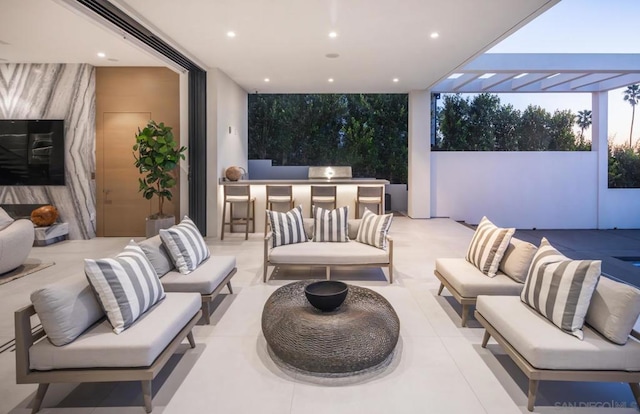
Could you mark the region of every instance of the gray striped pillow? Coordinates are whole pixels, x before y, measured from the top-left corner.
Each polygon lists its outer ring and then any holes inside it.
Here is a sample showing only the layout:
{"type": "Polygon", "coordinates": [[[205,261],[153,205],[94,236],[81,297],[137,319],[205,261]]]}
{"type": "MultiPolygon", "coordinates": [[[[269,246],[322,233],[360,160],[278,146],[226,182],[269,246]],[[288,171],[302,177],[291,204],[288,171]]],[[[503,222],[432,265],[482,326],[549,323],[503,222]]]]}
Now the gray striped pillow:
{"type": "Polygon", "coordinates": [[[387,242],[386,237],[391,224],[393,215],[392,214],[380,215],[375,214],[366,207],[360,224],[356,238],[356,241],[377,247],[383,249],[387,249],[387,242]]]}
{"type": "Polygon", "coordinates": [[[601,260],[570,260],[553,248],[544,237],[533,260],[521,296],[521,300],[561,329],[583,340],[582,326],[592,297],[601,273],[601,260]]]}
{"type": "Polygon", "coordinates": [[[313,242],[348,242],[348,206],[341,207],[333,210],[325,209],[315,206],[313,207],[314,223],[314,233],[313,242]]]}
{"type": "Polygon", "coordinates": [[[177,270],[183,274],[187,274],[196,269],[198,265],[204,261],[210,256],[210,252],[200,232],[194,223],[186,215],[183,220],[177,225],[172,226],[168,229],[161,229],[159,232],[160,237],[171,257],[177,270]]]}
{"type": "Polygon", "coordinates": [[[142,314],[165,296],[163,288],[153,267],[142,250],[135,242],[131,241],[122,252],[115,257],[95,260],[85,259],[85,274],[110,322],[115,333],[119,334],[136,321],[142,314]]]}
{"type": "Polygon", "coordinates": [[[497,227],[485,217],[483,217],[476,230],[469,246],[466,256],[466,260],[478,268],[483,273],[490,277],[495,277],[497,273],[500,263],[509,245],[511,238],[515,232],[515,228],[501,228],[497,227]]]}
{"type": "Polygon", "coordinates": [[[285,213],[268,210],[266,211],[271,226],[272,242],[272,247],[284,245],[304,242],[308,241],[304,228],[302,212],[302,207],[301,205],[285,213]]]}

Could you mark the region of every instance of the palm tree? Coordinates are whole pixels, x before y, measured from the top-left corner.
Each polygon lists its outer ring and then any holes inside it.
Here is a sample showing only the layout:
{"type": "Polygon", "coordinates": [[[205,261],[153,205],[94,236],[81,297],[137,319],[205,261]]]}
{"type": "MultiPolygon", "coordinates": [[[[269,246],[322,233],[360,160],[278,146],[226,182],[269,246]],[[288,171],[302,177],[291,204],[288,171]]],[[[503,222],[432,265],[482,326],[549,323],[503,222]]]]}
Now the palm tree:
{"type": "Polygon", "coordinates": [[[630,135],[630,148],[632,145],[632,138],[633,128],[635,113],[635,107],[640,99],[640,84],[634,84],[628,86],[624,93],[624,100],[629,102],[632,107],[632,115],[630,135]]]}
{"type": "Polygon", "coordinates": [[[576,118],[576,124],[581,128],[580,139],[581,143],[584,139],[584,130],[589,128],[592,123],[592,110],[586,110],[578,111],[576,118]]]}

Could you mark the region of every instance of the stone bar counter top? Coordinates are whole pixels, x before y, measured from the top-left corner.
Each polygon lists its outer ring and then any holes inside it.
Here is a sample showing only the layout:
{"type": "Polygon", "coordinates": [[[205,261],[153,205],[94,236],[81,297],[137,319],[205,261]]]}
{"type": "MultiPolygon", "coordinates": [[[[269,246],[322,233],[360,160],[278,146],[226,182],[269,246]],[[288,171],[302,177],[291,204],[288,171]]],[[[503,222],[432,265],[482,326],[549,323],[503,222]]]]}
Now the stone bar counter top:
{"type": "MultiPolygon", "coordinates": [[[[266,185],[293,185],[294,206],[302,205],[303,217],[312,217],[310,197],[312,185],[335,185],[337,194],[337,207],[349,206],[349,218],[355,218],[355,202],[358,186],[378,186],[383,187],[391,182],[385,179],[361,178],[344,178],[322,179],[310,178],[312,179],[243,179],[236,181],[231,181],[224,179],[219,180],[219,189],[218,198],[220,202],[220,213],[222,209],[222,203],[225,186],[250,185],[251,196],[256,198],[255,207],[255,228],[257,233],[262,233],[264,229],[266,204],[266,185]]],[[[286,212],[289,208],[288,204],[276,203],[274,210],[286,212]]],[[[234,217],[239,212],[246,211],[242,208],[235,208],[234,217]]],[[[244,227],[238,224],[236,231],[242,231],[244,237],[244,227]]],[[[219,223],[221,223],[221,217],[218,217],[219,223]]]]}

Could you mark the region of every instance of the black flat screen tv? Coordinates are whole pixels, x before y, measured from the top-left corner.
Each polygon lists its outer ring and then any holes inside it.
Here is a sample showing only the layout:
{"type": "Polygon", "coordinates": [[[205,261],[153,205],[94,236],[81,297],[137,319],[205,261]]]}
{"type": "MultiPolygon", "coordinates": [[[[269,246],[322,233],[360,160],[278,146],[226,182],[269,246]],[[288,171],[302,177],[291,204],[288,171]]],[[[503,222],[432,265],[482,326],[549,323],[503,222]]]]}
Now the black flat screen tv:
{"type": "Polygon", "coordinates": [[[0,120],[0,186],[27,186],[44,185],[48,186],[65,185],[65,175],[64,120],[0,120]]]}

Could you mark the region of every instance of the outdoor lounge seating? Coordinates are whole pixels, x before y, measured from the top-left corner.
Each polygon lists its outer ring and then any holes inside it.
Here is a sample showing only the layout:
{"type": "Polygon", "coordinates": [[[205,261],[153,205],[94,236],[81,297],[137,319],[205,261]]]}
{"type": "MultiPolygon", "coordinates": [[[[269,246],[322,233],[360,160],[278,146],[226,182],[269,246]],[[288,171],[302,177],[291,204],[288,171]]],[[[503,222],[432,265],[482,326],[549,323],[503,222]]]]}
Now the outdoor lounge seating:
{"type": "Polygon", "coordinates": [[[186,337],[191,347],[196,347],[191,330],[201,317],[200,298],[195,293],[169,293],[122,333],[115,334],[109,321],[104,315],[86,279],[75,279],[70,283],[66,281],[43,287],[31,295],[33,304],[15,311],[16,362],[16,383],[21,384],[39,384],[32,408],[32,413],[38,412],[50,383],[102,382],[117,381],[141,381],[144,404],[147,412],[152,412],[152,381],[186,337]],[[42,321],[44,329],[34,329],[30,318],[36,314],[36,306],[47,311],[37,314],[42,321]],[[61,333],[66,339],[59,343],[61,333]]]}
{"type": "Polygon", "coordinates": [[[566,381],[592,381],[625,382],[629,384],[636,401],[640,406],[640,333],[634,330],[627,334],[624,344],[614,343],[604,336],[621,318],[613,313],[620,309],[616,302],[620,302],[621,297],[618,285],[627,286],[601,277],[591,302],[587,316],[587,323],[606,320],[607,329],[597,329],[586,324],[582,327],[585,339],[581,340],[563,331],[520,300],[518,296],[478,296],[475,314],[476,318],[486,330],[481,346],[485,348],[490,338],[494,338],[529,379],[528,400],[527,410],[533,411],[539,380],[566,381]],[[617,294],[607,294],[605,285],[614,284],[614,288],[609,291],[617,294]]]}
{"type": "Polygon", "coordinates": [[[166,292],[193,292],[201,294],[203,316],[206,324],[210,324],[211,303],[222,289],[227,286],[230,294],[233,294],[231,279],[236,273],[236,258],[232,256],[211,256],[189,274],[185,275],[177,271],[168,253],[162,243],[161,239],[158,235],[138,243],[154,267],[166,292]]]}
{"type": "Polygon", "coordinates": [[[501,262],[499,270],[495,277],[487,277],[479,269],[464,258],[444,258],[436,259],[434,274],[441,281],[438,293],[440,296],[445,286],[456,301],[462,305],[461,320],[461,326],[465,328],[469,316],[470,308],[475,305],[478,295],[503,295],[518,296],[522,290],[524,279],[535,250],[535,246],[512,237],[508,248],[501,262]]]}

